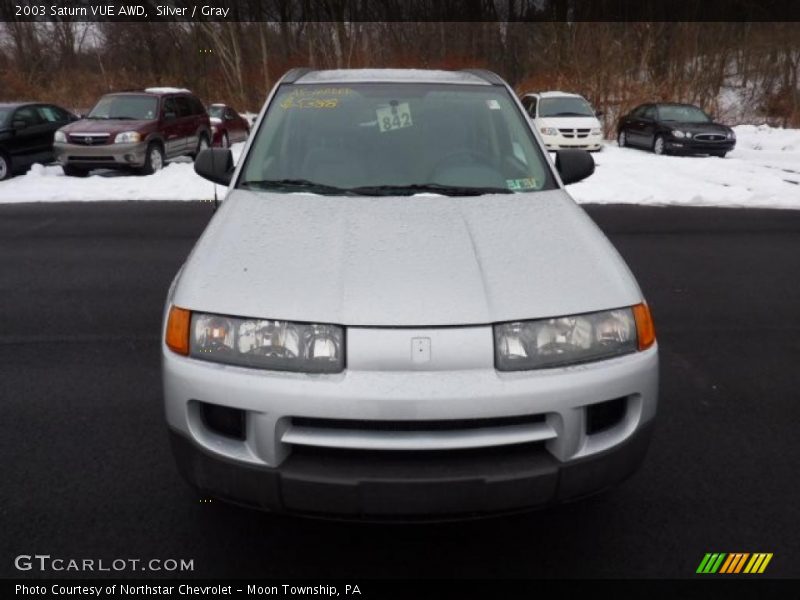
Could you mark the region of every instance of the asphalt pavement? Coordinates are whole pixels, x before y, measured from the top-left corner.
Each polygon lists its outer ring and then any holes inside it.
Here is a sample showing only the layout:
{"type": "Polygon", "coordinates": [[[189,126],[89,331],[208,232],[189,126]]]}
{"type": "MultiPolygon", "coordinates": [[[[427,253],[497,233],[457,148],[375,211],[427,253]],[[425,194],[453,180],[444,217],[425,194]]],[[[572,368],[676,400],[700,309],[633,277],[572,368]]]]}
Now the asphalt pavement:
{"type": "Polygon", "coordinates": [[[14,556],[37,553],[66,558],[194,559],[193,577],[692,577],[705,552],[774,552],[766,576],[800,577],[800,435],[800,211],[784,211],[616,206],[587,208],[630,264],[653,309],[661,351],[661,392],[658,424],[648,457],[639,472],[617,489],[588,500],[528,514],[470,522],[420,525],[374,525],[280,517],[214,502],[202,502],[179,477],[172,460],[161,408],[158,336],[163,303],[169,283],[213,213],[210,203],[145,203],[11,204],[0,208],[0,577],[83,576],[87,573],[16,571],[14,556]]]}

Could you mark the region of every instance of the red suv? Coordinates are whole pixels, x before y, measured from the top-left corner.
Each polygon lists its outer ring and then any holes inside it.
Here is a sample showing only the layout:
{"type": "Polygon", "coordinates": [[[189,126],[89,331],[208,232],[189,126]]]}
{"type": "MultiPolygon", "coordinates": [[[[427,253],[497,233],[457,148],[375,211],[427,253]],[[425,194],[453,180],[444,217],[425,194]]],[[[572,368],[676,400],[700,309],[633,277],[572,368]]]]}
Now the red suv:
{"type": "Polygon", "coordinates": [[[150,174],[162,168],[166,160],[185,155],[194,158],[201,150],[210,146],[211,132],[209,117],[202,103],[187,90],[172,88],[149,88],[140,92],[127,92],[107,94],[100,99],[90,113],[80,120],[63,127],[55,133],[54,152],[66,175],[85,176],[93,168],[133,168],[143,174],[150,174]]]}

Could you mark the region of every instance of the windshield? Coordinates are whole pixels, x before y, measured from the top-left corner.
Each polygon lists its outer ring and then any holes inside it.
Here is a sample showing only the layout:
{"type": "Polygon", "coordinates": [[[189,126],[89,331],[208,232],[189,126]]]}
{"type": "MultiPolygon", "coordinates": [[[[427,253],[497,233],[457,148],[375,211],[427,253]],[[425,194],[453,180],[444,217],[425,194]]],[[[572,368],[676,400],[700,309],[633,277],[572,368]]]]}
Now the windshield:
{"type": "Polygon", "coordinates": [[[8,117],[11,112],[11,109],[7,108],[0,108],[0,124],[4,124],[8,117]]]}
{"type": "Polygon", "coordinates": [[[238,187],[291,193],[301,191],[323,194],[400,195],[427,193],[466,195],[535,191],[555,187],[548,165],[519,109],[505,88],[497,86],[407,83],[370,83],[341,86],[297,84],[280,86],[243,165],[238,187]]]}
{"type": "Polygon", "coordinates": [[[208,110],[209,117],[216,118],[222,119],[225,107],[223,106],[211,106],[208,110]]]}
{"type": "Polygon", "coordinates": [[[658,107],[659,116],[661,121],[670,121],[690,123],[706,123],[712,120],[700,109],[694,106],[680,105],[662,105],[658,107]]]}
{"type": "Polygon", "coordinates": [[[157,118],[158,101],[157,97],[146,95],[111,95],[102,97],[88,115],[88,119],[116,119],[149,120],[157,118]]]}
{"type": "Polygon", "coordinates": [[[558,97],[541,98],[539,108],[539,117],[579,116],[588,117],[593,117],[595,116],[590,106],[586,100],[581,97],[560,96],[558,97]]]}

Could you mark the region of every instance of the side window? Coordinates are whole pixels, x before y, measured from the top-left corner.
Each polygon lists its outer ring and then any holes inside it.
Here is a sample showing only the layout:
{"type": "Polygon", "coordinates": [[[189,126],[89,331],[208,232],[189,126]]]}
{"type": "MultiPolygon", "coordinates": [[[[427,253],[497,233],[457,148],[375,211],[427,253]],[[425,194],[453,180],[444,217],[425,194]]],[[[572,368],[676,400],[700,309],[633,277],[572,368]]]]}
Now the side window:
{"type": "Polygon", "coordinates": [[[637,107],[629,114],[633,117],[637,118],[641,117],[644,111],[645,107],[644,105],[641,105],[637,107]]]}
{"type": "Polygon", "coordinates": [[[28,127],[41,124],[43,121],[35,107],[29,106],[17,109],[13,117],[12,121],[24,121],[28,127]]]}
{"type": "Polygon", "coordinates": [[[162,117],[167,117],[171,115],[173,117],[178,117],[177,109],[174,98],[170,97],[164,100],[162,112],[162,117]]]}
{"type": "Polygon", "coordinates": [[[190,102],[186,96],[178,96],[174,99],[177,106],[178,117],[187,117],[192,115],[192,108],[190,102]]]}
{"type": "Polygon", "coordinates": [[[234,120],[235,118],[234,112],[232,109],[228,108],[225,111],[225,119],[230,120],[234,120]]]}
{"type": "Polygon", "coordinates": [[[532,97],[531,100],[531,104],[528,112],[531,117],[536,117],[538,100],[534,97],[532,97]]]}
{"type": "Polygon", "coordinates": [[[643,113],[643,118],[648,119],[654,120],[656,115],[655,107],[651,105],[646,107],[643,113]]]}
{"type": "Polygon", "coordinates": [[[53,123],[54,122],[64,122],[68,121],[68,117],[65,111],[57,107],[48,105],[38,106],[37,110],[42,121],[53,123]]]}
{"type": "Polygon", "coordinates": [[[526,112],[529,112],[531,101],[531,97],[523,97],[522,102],[522,104],[526,112]]]}

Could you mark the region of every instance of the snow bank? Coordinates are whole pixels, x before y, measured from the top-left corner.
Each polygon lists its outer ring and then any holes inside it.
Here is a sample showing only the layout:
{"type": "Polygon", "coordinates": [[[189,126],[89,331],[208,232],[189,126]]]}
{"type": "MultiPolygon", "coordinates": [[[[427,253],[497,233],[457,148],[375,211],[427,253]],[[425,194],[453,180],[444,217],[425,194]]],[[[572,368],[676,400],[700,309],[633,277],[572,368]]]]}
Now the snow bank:
{"type": "MultiPolygon", "coordinates": [[[[137,176],[124,171],[96,170],[87,178],[66,177],[60,166],[34,165],[27,174],[0,183],[0,203],[123,200],[214,200],[214,184],[196,175],[190,158],[180,158],[170,162],[161,171],[149,176],[137,176]]],[[[233,158],[239,159],[244,143],[232,145],[233,158]]],[[[224,194],[224,190],[218,186],[218,196],[224,194]]]]}
{"type": "Polygon", "coordinates": [[[581,182],[567,187],[570,193],[579,203],[618,203],[631,204],[781,208],[800,209],[800,130],[744,125],[734,128],[737,136],[737,147],[724,159],[704,156],[694,157],[660,156],[639,149],[619,148],[610,142],[601,153],[594,154],[597,167],[593,176],[581,182]]]}

